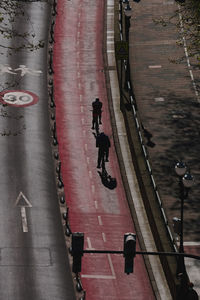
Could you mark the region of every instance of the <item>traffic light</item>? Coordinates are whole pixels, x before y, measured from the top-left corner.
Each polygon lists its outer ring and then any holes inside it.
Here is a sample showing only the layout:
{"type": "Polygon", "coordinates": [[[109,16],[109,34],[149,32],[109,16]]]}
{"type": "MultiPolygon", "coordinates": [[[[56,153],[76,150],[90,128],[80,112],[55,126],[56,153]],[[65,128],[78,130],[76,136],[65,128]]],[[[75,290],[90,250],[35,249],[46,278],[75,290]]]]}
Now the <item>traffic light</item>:
{"type": "Polygon", "coordinates": [[[125,234],[124,235],[124,250],[125,266],[124,272],[127,274],[133,273],[134,260],[136,249],[136,235],[133,233],[127,233],[125,234]]]}
{"type": "Polygon", "coordinates": [[[84,241],[84,233],[76,232],[74,233],[72,233],[72,249],[71,253],[73,257],[73,261],[72,270],[74,273],[78,273],[81,272],[81,260],[83,255],[84,241]]]}

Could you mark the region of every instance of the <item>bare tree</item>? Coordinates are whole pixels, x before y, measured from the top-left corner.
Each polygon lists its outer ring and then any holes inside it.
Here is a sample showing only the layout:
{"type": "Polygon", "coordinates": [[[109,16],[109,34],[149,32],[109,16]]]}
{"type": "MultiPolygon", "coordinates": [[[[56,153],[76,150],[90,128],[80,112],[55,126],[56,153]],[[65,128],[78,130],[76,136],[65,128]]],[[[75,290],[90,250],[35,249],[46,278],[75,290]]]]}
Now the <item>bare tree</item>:
{"type": "MultiPolygon", "coordinates": [[[[26,49],[30,51],[33,51],[38,49],[44,47],[44,42],[41,40],[37,41],[33,24],[32,24],[28,14],[24,9],[23,2],[8,0],[1,0],[0,3],[0,49],[7,49],[7,54],[12,54],[12,51],[18,51],[22,49],[26,49]],[[20,28],[16,29],[16,22],[23,24],[20,28]],[[15,43],[10,44],[9,40],[14,39],[15,43]],[[22,27],[25,23],[29,25],[27,31],[27,26],[22,27]]],[[[0,54],[5,54],[5,52],[0,50],[0,54]]]]}

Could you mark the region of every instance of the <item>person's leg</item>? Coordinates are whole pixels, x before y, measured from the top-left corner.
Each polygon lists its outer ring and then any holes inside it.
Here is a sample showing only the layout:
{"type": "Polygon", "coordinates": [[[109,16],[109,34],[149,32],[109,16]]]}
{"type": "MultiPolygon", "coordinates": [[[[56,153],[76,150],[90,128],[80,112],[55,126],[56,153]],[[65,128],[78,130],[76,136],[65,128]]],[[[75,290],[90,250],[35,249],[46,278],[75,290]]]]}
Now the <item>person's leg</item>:
{"type": "Polygon", "coordinates": [[[105,161],[108,162],[109,160],[108,161],[109,155],[109,149],[108,147],[105,151],[105,161]]]}
{"type": "Polygon", "coordinates": [[[102,113],[100,111],[99,116],[99,124],[102,124],[101,119],[102,113]]]}
{"type": "Polygon", "coordinates": [[[101,168],[101,166],[103,155],[104,151],[103,153],[102,149],[99,148],[98,153],[97,167],[97,168],[101,168]]]}
{"type": "Polygon", "coordinates": [[[93,112],[92,126],[92,129],[94,129],[95,120],[95,116],[93,112]]]}

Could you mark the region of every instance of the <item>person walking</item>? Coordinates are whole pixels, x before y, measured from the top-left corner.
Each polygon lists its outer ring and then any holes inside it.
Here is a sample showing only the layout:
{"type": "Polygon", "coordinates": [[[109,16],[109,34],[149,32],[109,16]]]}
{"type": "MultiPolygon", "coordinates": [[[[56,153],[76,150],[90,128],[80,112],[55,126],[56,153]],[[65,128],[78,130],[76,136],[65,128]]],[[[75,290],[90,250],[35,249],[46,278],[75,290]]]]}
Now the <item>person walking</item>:
{"type": "Polygon", "coordinates": [[[101,120],[102,114],[102,105],[103,107],[101,100],[100,102],[99,98],[96,98],[95,101],[92,102],[93,114],[92,125],[92,129],[94,129],[95,122],[99,122],[99,124],[102,124],[101,120]]]}
{"type": "Polygon", "coordinates": [[[110,146],[111,146],[109,137],[103,132],[102,132],[97,136],[96,141],[96,146],[98,149],[98,153],[97,168],[101,168],[101,166],[104,167],[104,163],[105,161],[108,162],[109,154],[109,150],[110,146]]]}

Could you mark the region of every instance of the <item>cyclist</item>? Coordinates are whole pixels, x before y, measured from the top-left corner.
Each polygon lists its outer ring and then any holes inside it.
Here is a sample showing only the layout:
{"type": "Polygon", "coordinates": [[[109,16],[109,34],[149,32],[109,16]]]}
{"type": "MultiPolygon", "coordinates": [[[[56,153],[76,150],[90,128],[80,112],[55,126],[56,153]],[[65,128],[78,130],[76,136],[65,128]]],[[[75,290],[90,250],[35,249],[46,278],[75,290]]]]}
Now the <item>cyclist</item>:
{"type": "Polygon", "coordinates": [[[98,128],[98,124],[102,124],[101,120],[102,108],[102,102],[98,99],[100,98],[96,98],[95,101],[92,102],[93,113],[92,128],[93,129],[95,129],[94,125],[96,124],[94,123],[98,123],[96,125],[98,128]]]}

